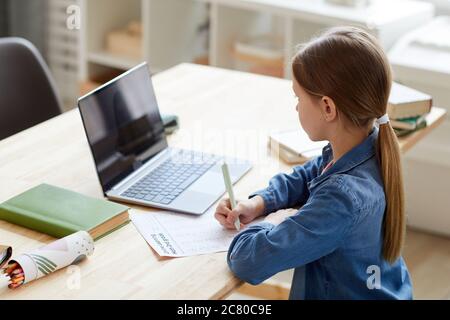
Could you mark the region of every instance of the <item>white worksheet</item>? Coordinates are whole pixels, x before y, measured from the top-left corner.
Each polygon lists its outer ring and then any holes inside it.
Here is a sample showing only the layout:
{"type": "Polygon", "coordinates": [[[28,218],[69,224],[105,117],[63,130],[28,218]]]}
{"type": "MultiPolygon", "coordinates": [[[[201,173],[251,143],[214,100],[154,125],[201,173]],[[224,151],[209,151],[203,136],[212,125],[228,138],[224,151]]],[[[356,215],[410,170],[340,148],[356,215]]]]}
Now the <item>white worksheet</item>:
{"type": "Polygon", "coordinates": [[[198,216],[167,211],[163,211],[144,213],[131,213],[130,217],[133,223],[140,233],[151,247],[161,256],[174,257],[181,257],[212,253],[216,252],[227,251],[232,239],[239,231],[224,229],[214,217],[215,208],[211,208],[202,215],[198,216]]]}

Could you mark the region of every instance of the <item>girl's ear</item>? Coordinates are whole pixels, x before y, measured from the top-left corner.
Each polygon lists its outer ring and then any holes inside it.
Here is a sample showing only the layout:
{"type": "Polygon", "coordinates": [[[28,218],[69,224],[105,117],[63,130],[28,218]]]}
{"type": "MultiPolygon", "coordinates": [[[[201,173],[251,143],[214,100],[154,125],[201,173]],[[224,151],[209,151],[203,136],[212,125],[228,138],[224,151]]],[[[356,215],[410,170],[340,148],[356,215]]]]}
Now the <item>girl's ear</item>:
{"type": "Polygon", "coordinates": [[[323,96],[321,99],[321,103],[320,101],[322,111],[324,118],[325,121],[330,122],[334,121],[337,117],[337,109],[333,99],[327,96],[323,96]]]}

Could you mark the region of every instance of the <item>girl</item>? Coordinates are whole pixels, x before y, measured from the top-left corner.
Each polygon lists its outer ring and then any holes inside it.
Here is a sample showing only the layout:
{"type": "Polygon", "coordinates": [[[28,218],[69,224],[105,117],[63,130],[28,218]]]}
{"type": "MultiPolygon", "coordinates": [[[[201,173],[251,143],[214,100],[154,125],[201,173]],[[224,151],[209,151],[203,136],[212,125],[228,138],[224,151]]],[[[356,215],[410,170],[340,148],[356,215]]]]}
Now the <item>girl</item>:
{"type": "Polygon", "coordinates": [[[331,143],[323,149],[322,156],[294,169],[292,174],[279,174],[272,178],[267,188],[255,193],[231,210],[229,200],[223,200],[216,209],[215,217],[224,227],[232,229],[238,215],[243,226],[260,216],[265,216],[264,221],[247,228],[236,236],[229,248],[228,265],[241,280],[257,285],[280,271],[295,268],[290,299],[412,299],[412,289],[409,275],[401,253],[405,229],[404,199],[399,149],[396,138],[386,113],[391,84],[391,70],[387,59],[376,39],[364,31],[353,27],[332,28],[299,50],[292,61],[293,90],[298,98],[297,108],[301,125],[313,141],[327,140],[331,143]],[[300,206],[299,210],[285,209],[300,206]]]}

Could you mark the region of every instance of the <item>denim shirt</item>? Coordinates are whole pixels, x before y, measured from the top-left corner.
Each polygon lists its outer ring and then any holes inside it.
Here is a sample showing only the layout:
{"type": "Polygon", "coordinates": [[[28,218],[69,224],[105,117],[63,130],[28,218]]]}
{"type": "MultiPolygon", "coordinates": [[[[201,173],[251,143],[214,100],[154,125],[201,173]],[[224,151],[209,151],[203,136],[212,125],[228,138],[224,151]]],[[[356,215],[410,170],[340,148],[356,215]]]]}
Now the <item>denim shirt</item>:
{"type": "Polygon", "coordinates": [[[321,171],[332,159],[332,150],[330,144],[323,149],[322,155],[301,166],[295,167],[292,174],[278,174],[271,179],[268,187],[249,196],[260,195],[264,200],[266,214],[285,208],[301,207],[296,214],[276,226],[267,222],[263,222],[250,226],[238,234],[231,243],[227,258],[229,267],[237,277],[253,285],[260,283],[281,271],[295,268],[290,295],[290,299],[412,299],[412,287],[408,271],[402,257],[392,264],[383,259],[382,254],[383,234],[382,230],[383,220],[386,205],[382,179],[375,149],[379,130],[374,128],[370,135],[360,144],[348,152],[324,172],[321,171]]]}

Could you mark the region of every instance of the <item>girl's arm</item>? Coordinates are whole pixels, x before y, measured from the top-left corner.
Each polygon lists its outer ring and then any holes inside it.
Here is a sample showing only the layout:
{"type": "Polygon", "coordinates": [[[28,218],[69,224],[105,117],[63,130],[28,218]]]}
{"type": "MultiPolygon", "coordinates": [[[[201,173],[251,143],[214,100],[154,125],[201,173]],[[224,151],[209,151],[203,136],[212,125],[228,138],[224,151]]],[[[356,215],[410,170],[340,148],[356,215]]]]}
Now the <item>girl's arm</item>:
{"type": "Polygon", "coordinates": [[[322,166],[322,155],[312,160],[301,166],[294,167],[292,174],[278,174],[271,179],[267,188],[254,193],[249,197],[251,198],[257,195],[261,196],[264,201],[264,215],[281,209],[288,208],[304,204],[310,195],[306,184],[319,175],[321,164],[322,166]]]}
{"type": "Polygon", "coordinates": [[[286,219],[278,226],[265,222],[252,226],[237,235],[231,244],[228,253],[228,264],[231,270],[241,279],[253,285],[260,283],[281,271],[301,266],[316,260],[332,252],[339,247],[347,232],[354,223],[357,216],[353,213],[359,210],[354,196],[342,183],[342,177],[335,176],[324,182],[314,193],[305,205],[293,216],[286,219]]]}

